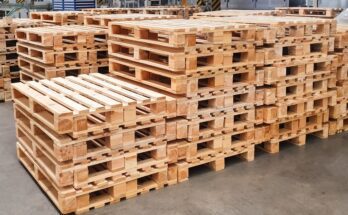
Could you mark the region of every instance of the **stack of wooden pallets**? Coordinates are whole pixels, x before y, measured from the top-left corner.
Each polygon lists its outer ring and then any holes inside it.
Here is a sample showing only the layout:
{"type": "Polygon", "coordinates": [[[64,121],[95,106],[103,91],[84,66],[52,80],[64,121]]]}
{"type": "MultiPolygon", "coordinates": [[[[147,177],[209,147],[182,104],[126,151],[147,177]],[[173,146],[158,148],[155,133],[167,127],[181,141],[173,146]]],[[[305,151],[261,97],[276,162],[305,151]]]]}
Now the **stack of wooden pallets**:
{"type": "Polygon", "coordinates": [[[35,21],[27,19],[13,19],[5,18],[0,20],[0,102],[11,100],[11,95],[10,86],[11,82],[17,82],[19,79],[19,71],[17,63],[17,59],[16,46],[17,41],[15,37],[15,30],[19,28],[33,27],[42,25],[42,21],[35,21]]]}
{"type": "Polygon", "coordinates": [[[207,17],[224,17],[245,16],[249,15],[254,16],[254,15],[267,16],[276,16],[285,15],[285,13],[279,10],[278,11],[274,10],[220,10],[216,11],[202,12],[194,13],[191,18],[197,19],[207,17]]]}
{"type": "Polygon", "coordinates": [[[337,33],[335,37],[335,53],[338,58],[338,67],[337,71],[336,76],[337,81],[335,87],[337,91],[337,104],[330,107],[330,129],[329,131],[331,135],[335,134],[339,132],[346,131],[348,130],[348,25],[338,25],[337,29],[337,33]]]}
{"type": "Polygon", "coordinates": [[[58,25],[83,25],[84,23],[84,16],[89,15],[92,13],[80,11],[42,11],[40,12],[30,12],[30,18],[34,20],[40,20],[43,22],[58,25]]]}
{"type": "Polygon", "coordinates": [[[343,8],[331,8],[303,7],[279,7],[275,9],[275,10],[283,13],[284,15],[289,16],[301,16],[308,17],[327,18],[334,18],[338,15],[343,11],[343,8]]]}
{"type": "Polygon", "coordinates": [[[177,16],[173,15],[165,15],[145,14],[103,14],[99,15],[95,15],[85,16],[84,21],[85,25],[99,27],[108,29],[108,24],[113,21],[125,21],[146,20],[167,19],[173,19],[178,18],[177,16]]]}
{"type": "Polygon", "coordinates": [[[262,38],[262,42],[257,44],[258,50],[264,52],[264,65],[256,70],[256,118],[255,138],[262,148],[269,152],[274,153],[279,151],[279,143],[286,141],[301,145],[305,144],[307,134],[316,134],[321,137],[328,137],[329,105],[336,105],[336,91],[331,89],[335,84],[335,73],[337,69],[337,56],[328,54],[333,50],[333,36],[336,30],[336,21],[296,17],[244,16],[224,18],[210,18],[210,20],[225,22],[254,24],[259,27],[257,37],[262,38]]]}
{"type": "Polygon", "coordinates": [[[50,80],[30,81],[25,84],[17,83],[12,85],[17,135],[17,148],[18,158],[62,213],[80,213],[144,193],[161,188],[170,183],[167,179],[167,163],[165,117],[171,115],[170,111],[175,110],[175,104],[170,103],[163,94],[120,80],[97,73],[77,77],[55,78],[50,80]]]}
{"type": "Polygon", "coordinates": [[[18,64],[21,70],[20,77],[22,82],[44,79],[50,79],[54,77],[61,77],[98,72],[105,73],[108,71],[107,36],[108,31],[104,29],[86,26],[72,25],[67,26],[55,26],[20,29],[16,31],[16,37],[18,40],[17,47],[17,51],[19,55],[18,64]]]}
{"type": "Polygon", "coordinates": [[[140,14],[146,14],[167,15],[171,15],[176,16],[182,18],[188,18],[201,10],[197,7],[145,7],[143,8],[101,8],[85,9],[82,11],[88,12],[94,14],[135,14],[133,13],[140,14]]]}
{"type": "Polygon", "coordinates": [[[111,22],[109,36],[109,73],[152,87],[158,91],[166,92],[177,99],[177,117],[167,120],[168,149],[170,180],[176,180],[180,182],[188,179],[188,174],[191,167],[206,164],[217,170],[223,169],[225,158],[238,155],[248,160],[254,160],[254,150],[255,84],[255,66],[262,59],[255,49],[255,27],[247,24],[228,24],[202,20],[154,20],[119,22],[111,22]]]}
{"type": "Polygon", "coordinates": [[[21,75],[23,83],[12,84],[17,134],[17,152],[20,160],[62,213],[79,213],[111,203],[188,179],[190,169],[196,166],[207,165],[216,171],[225,168],[225,158],[237,156],[249,161],[254,159],[255,145],[270,153],[279,152],[280,143],[287,141],[300,145],[305,144],[307,135],[312,134],[325,138],[331,133],[348,129],[348,70],[346,66],[348,58],[348,27],[340,26],[336,33],[336,22],[328,19],[315,19],[304,17],[255,16],[205,17],[190,19],[157,19],[158,15],[139,15],[117,14],[86,17],[86,24],[100,26],[61,26],[21,29],[16,31],[19,66],[23,71],[21,75]],[[97,74],[99,66],[107,64],[111,75],[97,74]],[[155,20],[139,20],[156,16],[155,20]]]}

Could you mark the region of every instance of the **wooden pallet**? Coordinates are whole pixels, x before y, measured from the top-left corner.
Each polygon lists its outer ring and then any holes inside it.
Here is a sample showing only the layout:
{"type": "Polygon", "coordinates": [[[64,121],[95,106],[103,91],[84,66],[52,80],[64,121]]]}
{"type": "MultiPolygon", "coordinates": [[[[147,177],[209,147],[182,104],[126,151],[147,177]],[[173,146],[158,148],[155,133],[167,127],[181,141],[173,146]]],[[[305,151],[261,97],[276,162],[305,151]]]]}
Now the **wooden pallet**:
{"type": "Polygon", "coordinates": [[[271,85],[276,93],[275,94],[277,102],[300,99],[309,96],[311,96],[328,92],[329,88],[328,87],[328,83],[330,76],[329,77],[313,78],[308,78],[304,81],[302,80],[298,80],[287,83],[275,84],[271,85]]]}
{"type": "Polygon", "coordinates": [[[109,35],[111,39],[125,39],[146,44],[175,48],[181,48],[186,47],[188,48],[198,46],[201,44],[209,45],[216,44],[232,44],[235,42],[246,41],[253,42],[255,39],[255,27],[247,24],[223,23],[215,22],[207,20],[146,20],[139,22],[140,21],[117,22],[111,24],[109,35]]]}
{"type": "Polygon", "coordinates": [[[49,175],[44,168],[43,170],[28,152],[25,147],[18,143],[17,146],[17,154],[20,161],[29,172],[38,184],[42,188],[52,201],[63,214],[73,213],[82,213],[109,204],[118,202],[123,199],[127,199],[150,191],[154,189],[158,189],[164,187],[167,183],[167,168],[159,168],[151,173],[144,173],[140,172],[130,177],[124,177],[120,182],[107,181],[102,184],[91,185],[87,189],[81,190],[77,190],[70,186],[62,188],[57,187],[54,182],[50,179],[49,175]]]}
{"type": "Polygon", "coordinates": [[[329,126],[328,121],[329,119],[328,110],[323,111],[321,110],[306,113],[306,114],[296,119],[284,121],[280,123],[271,124],[270,126],[263,126],[259,127],[255,132],[256,135],[262,138],[256,144],[262,149],[270,153],[278,153],[280,148],[279,147],[282,142],[290,142],[300,146],[304,145],[306,142],[306,137],[308,134],[317,136],[321,138],[327,138],[329,133],[329,126]],[[268,131],[273,135],[262,135],[262,131],[268,131]]]}
{"type": "Polygon", "coordinates": [[[83,20],[85,15],[89,15],[89,13],[88,12],[76,11],[44,11],[42,12],[30,12],[30,19],[35,20],[39,20],[46,23],[50,23],[58,25],[67,25],[71,24],[76,25],[83,25],[84,20],[83,20]]]}
{"type": "Polygon", "coordinates": [[[17,83],[12,85],[14,100],[19,106],[32,113],[34,117],[41,121],[46,125],[60,134],[69,133],[73,133],[74,136],[88,132],[109,128],[117,128],[117,125],[121,125],[134,124],[141,121],[147,121],[164,118],[166,111],[166,96],[144,88],[100,74],[93,74],[89,75],[80,75],[79,77],[55,78],[50,81],[44,80],[38,82],[29,82],[26,84],[17,83]]]}
{"type": "Polygon", "coordinates": [[[180,161],[185,161],[191,163],[197,162],[207,157],[215,157],[223,152],[223,136],[221,135],[219,136],[207,138],[200,140],[189,142],[185,140],[176,140],[169,143],[167,147],[168,163],[172,164],[177,163],[180,161]]]}
{"type": "Polygon", "coordinates": [[[154,67],[148,66],[131,61],[114,58],[109,58],[109,71],[110,73],[130,80],[137,81],[142,83],[170,93],[181,95],[186,95],[190,97],[196,96],[200,93],[205,94],[212,92],[222,91],[224,88],[224,79],[227,75],[228,68],[227,70],[223,69],[213,69],[209,71],[205,72],[198,73],[188,76],[184,74],[174,74],[165,70],[154,67]]]}
{"type": "Polygon", "coordinates": [[[195,13],[193,14],[192,18],[196,19],[204,17],[225,17],[244,16],[248,15],[252,16],[254,15],[263,16],[273,16],[282,14],[282,12],[281,11],[269,10],[221,10],[217,11],[211,11],[195,13]]]}
{"type": "MultiPolygon", "coordinates": [[[[34,80],[49,79],[57,77],[76,76],[81,74],[98,73],[108,73],[108,63],[102,61],[98,63],[73,66],[65,67],[51,67],[44,64],[39,63],[33,60],[23,57],[18,57],[18,65],[21,69],[22,73],[26,76],[31,77],[29,80],[34,80]]],[[[23,80],[27,80],[29,79],[20,79],[23,80]]]]}
{"type": "MultiPolygon", "coordinates": [[[[242,141],[236,141],[232,143],[227,136],[227,140],[223,138],[222,144],[223,152],[221,153],[213,153],[211,148],[207,148],[199,149],[195,157],[197,159],[190,160],[189,162],[185,161],[180,161],[176,163],[177,173],[176,177],[178,182],[182,182],[188,180],[189,176],[189,170],[197,166],[207,165],[208,166],[215,171],[221,170],[225,168],[225,159],[231,157],[237,156],[245,160],[250,161],[254,160],[254,144],[247,144],[242,141]]],[[[182,148],[179,147],[177,152],[180,156],[180,152],[182,152],[182,148]]],[[[218,142],[214,142],[216,146],[220,146],[218,142]]],[[[175,174],[173,177],[175,178],[175,174]]]]}
{"type": "Polygon", "coordinates": [[[51,49],[45,49],[35,46],[23,43],[17,43],[17,52],[20,56],[45,64],[52,66],[69,66],[100,62],[102,61],[107,62],[108,58],[107,51],[107,47],[103,46],[93,49],[72,49],[60,51],[56,51],[51,49]]]}
{"type": "Polygon", "coordinates": [[[140,20],[138,21],[145,20],[168,19],[174,19],[178,18],[177,16],[173,15],[164,15],[144,14],[104,14],[100,15],[96,15],[86,16],[84,18],[84,24],[90,26],[105,28],[108,28],[108,26],[110,22],[119,21],[131,21],[140,20]]]}
{"type": "Polygon", "coordinates": [[[272,96],[267,90],[266,94],[261,97],[256,93],[258,102],[256,112],[256,124],[269,123],[273,123],[278,120],[284,120],[296,118],[308,112],[311,112],[315,110],[325,111],[331,106],[335,106],[337,103],[336,90],[323,91],[319,90],[318,93],[304,95],[302,94],[291,99],[281,99],[277,100],[275,96],[275,92],[272,92],[272,96]],[[269,97],[273,97],[271,99],[267,99],[264,97],[269,97]],[[263,99],[263,101],[259,102],[260,99],[263,99]]]}
{"type": "Polygon", "coordinates": [[[301,16],[308,17],[327,18],[334,18],[343,11],[343,8],[332,8],[308,7],[279,7],[275,8],[276,11],[280,11],[284,13],[285,13],[286,16],[301,16]]]}
{"type": "Polygon", "coordinates": [[[0,40],[7,39],[14,39],[14,36],[16,29],[23,28],[35,27],[44,26],[48,26],[41,21],[28,19],[22,18],[13,18],[8,17],[0,19],[0,40]]]}
{"type": "Polygon", "coordinates": [[[214,94],[210,94],[194,97],[193,98],[181,97],[176,98],[177,102],[177,116],[181,116],[187,119],[191,119],[196,118],[201,116],[223,111],[233,107],[233,102],[231,96],[221,92],[214,94]]]}
{"type": "Polygon", "coordinates": [[[142,43],[113,41],[109,40],[109,55],[119,58],[137,62],[151,66],[179,73],[191,74],[197,71],[206,70],[218,67],[237,67],[264,62],[257,61],[264,56],[257,56],[255,48],[252,44],[246,44],[234,46],[217,46],[211,47],[211,46],[196,48],[191,51],[183,52],[182,50],[172,49],[163,49],[163,47],[152,45],[147,45],[142,43]]]}
{"type": "MultiPolygon", "coordinates": [[[[289,41],[304,40],[308,40],[315,36],[334,36],[336,33],[336,23],[334,20],[326,19],[317,19],[302,17],[285,17],[263,16],[238,16],[234,17],[225,17],[223,18],[215,17],[201,18],[205,20],[213,21],[223,23],[233,23],[250,24],[255,25],[258,27],[256,31],[258,40],[261,39],[266,44],[270,44],[283,43],[289,41]]],[[[262,45],[262,42],[257,44],[262,45]]]]}
{"type": "Polygon", "coordinates": [[[296,118],[302,115],[307,112],[310,112],[315,110],[320,111],[318,110],[324,111],[328,109],[329,107],[329,103],[331,102],[335,103],[335,93],[334,91],[331,91],[318,95],[301,99],[298,98],[294,100],[290,100],[280,103],[275,104],[278,108],[278,118],[279,120],[296,118]]]}
{"type": "Polygon", "coordinates": [[[310,42],[303,43],[297,44],[293,43],[287,44],[276,44],[272,46],[274,47],[269,47],[263,48],[265,60],[264,59],[265,64],[272,64],[280,62],[291,62],[296,61],[305,60],[309,58],[315,58],[326,57],[330,51],[332,51],[331,47],[332,41],[329,39],[322,39],[318,40],[314,40],[310,42]]]}
{"type": "Polygon", "coordinates": [[[306,134],[303,132],[296,132],[294,133],[276,140],[268,141],[261,143],[258,146],[257,144],[257,148],[259,148],[269,153],[279,153],[280,149],[280,145],[283,143],[288,142],[298,146],[302,146],[305,145],[306,141],[306,134]]]}
{"type": "Polygon", "coordinates": [[[195,141],[203,138],[214,137],[223,133],[235,131],[235,132],[240,131],[254,127],[255,115],[255,109],[252,107],[245,107],[243,108],[227,108],[226,111],[215,111],[208,114],[201,115],[197,118],[180,118],[172,120],[167,122],[167,133],[171,131],[170,140],[179,139],[185,139],[189,141],[195,141]]]}
{"type": "Polygon", "coordinates": [[[337,68],[337,59],[334,54],[329,56],[316,59],[315,58],[301,61],[296,61],[288,63],[276,63],[269,66],[264,67],[262,72],[263,72],[262,76],[259,80],[263,86],[264,84],[268,85],[276,83],[286,83],[295,80],[300,81],[304,80],[308,77],[313,77],[313,75],[329,75],[333,73],[337,68]]]}
{"type": "Polygon", "coordinates": [[[71,25],[69,26],[51,26],[32,28],[24,28],[16,30],[16,39],[21,42],[29,43],[37,46],[50,48],[54,50],[62,50],[78,48],[94,48],[101,45],[105,45],[107,40],[107,30],[88,26],[71,25]]]}

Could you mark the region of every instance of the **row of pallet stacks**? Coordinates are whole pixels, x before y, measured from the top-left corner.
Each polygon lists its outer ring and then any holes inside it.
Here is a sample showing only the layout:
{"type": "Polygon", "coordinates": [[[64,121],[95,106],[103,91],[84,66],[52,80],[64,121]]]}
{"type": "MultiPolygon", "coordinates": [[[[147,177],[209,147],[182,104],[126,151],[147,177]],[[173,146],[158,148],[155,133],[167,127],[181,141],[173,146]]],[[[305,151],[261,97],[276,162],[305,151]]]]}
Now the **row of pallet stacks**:
{"type": "Polygon", "coordinates": [[[218,11],[199,12],[193,14],[190,18],[196,19],[210,17],[223,17],[242,16],[250,16],[248,15],[255,16],[282,16],[286,14],[280,10],[216,10],[218,11]]]}
{"type": "Polygon", "coordinates": [[[195,6],[189,7],[183,7],[177,6],[169,7],[159,6],[158,7],[154,7],[132,8],[99,8],[83,9],[82,11],[94,14],[145,14],[166,15],[170,15],[177,16],[180,18],[188,18],[194,14],[200,12],[200,8],[195,6]]]}
{"type": "Polygon", "coordinates": [[[348,25],[337,25],[337,32],[335,36],[335,50],[334,54],[336,54],[338,58],[338,67],[336,75],[337,81],[335,87],[337,91],[337,104],[330,107],[330,127],[329,132],[331,136],[337,133],[347,131],[348,129],[348,64],[347,66],[348,60],[348,25]]]}
{"type": "Polygon", "coordinates": [[[245,16],[238,17],[210,18],[202,18],[219,22],[225,22],[254,24],[258,26],[258,36],[264,41],[256,48],[264,54],[264,66],[256,68],[256,87],[255,99],[256,105],[255,126],[255,135],[256,143],[265,150],[272,153],[278,152],[280,143],[285,142],[292,142],[298,145],[303,145],[306,141],[306,135],[315,134],[324,138],[328,137],[329,105],[333,107],[336,103],[336,90],[329,90],[335,86],[337,65],[337,57],[330,54],[333,49],[334,35],[336,31],[336,22],[332,20],[326,20],[296,17],[245,16]]]}
{"type": "Polygon", "coordinates": [[[30,81],[26,83],[16,83],[12,85],[17,137],[17,154],[20,161],[59,210],[62,214],[81,213],[142,194],[169,184],[167,177],[167,139],[165,123],[165,118],[176,108],[174,103],[167,102],[167,96],[151,90],[117,79],[98,73],[80,75],[76,77],[54,78],[50,80],[30,81]]]}
{"type": "Polygon", "coordinates": [[[81,11],[48,11],[30,12],[30,19],[35,20],[39,20],[46,23],[57,25],[83,25],[86,16],[113,14],[139,14],[150,15],[171,16],[175,16],[179,18],[188,18],[201,10],[197,7],[147,7],[143,8],[98,8],[84,9],[81,11]]]}
{"type": "Polygon", "coordinates": [[[62,213],[80,213],[157,189],[189,179],[189,170],[195,166],[206,165],[216,171],[225,168],[225,158],[237,156],[249,161],[253,160],[256,145],[269,152],[278,152],[280,142],[288,141],[303,146],[307,135],[313,133],[326,138],[334,120],[328,110],[340,106],[340,93],[345,90],[344,68],[345,58],[345,48],[340,49],[336,43],[334,56],[334,35],[338,36],[335,21],[305,18],[264,16],[203,17],[186,20],[160,15],[109,14],[96,16],[89,22],[85,16],[86,26],[72,25],[22,29],[17,30],[19,61],[23,83],[12,84],[16,125],[18,158],[62,213]],[[100,74],[96,65],[99,61],[109,69],[109,75],[100,74]]]}
{"type": "Polygon", "coordinates": [[[7,101],[11,101],[11,92],[10,88],[11,82],[19,82],[19,71],[17,59],[16,45],[17,41],[15,37],[15,30],[19,28],[25,28],[29,27],[42,26],[42,22],[34,21],[27,19],[18,19],[4,18],[0,20],[0,102],[7,101]]]}
{"type": "Polygon", "coordinates": [[[76,25],[67,25],[65,26],[53,26],[33,28],[18,29],[16,32],[16,37],[19,42],[17,44],[18,60],[18,64],[21,71],[20,76],[22,82],[34,80],[49,79],[56,77],[76,76],[80,74],[86,74],[98,72],[101,73],[108,73],[108,67],[107,40],[108,33],[106,29],[97,28],[93,27],[76,25]]]}
{"type": "Polygon", "coordinates": [[[220,170],[224,168],[225,158],[238,155],[250,161],[254,159],[254,141],[255,91],[255,66],[261,57],[256,53],[255,42],[255,26],[243,24],[219,23],[210,21],[192,20],[154,20],[119,22],[112,22],[109,30],[109,72],[115,75],[140,84],[146,85],[177,99],[177,113],[175,118],[167,119],[168,151],[169,164],[168,171],[168,180],[181,182],[188,179],[190,168],[201,165],[208,165],[215,170],[220,170]]]}

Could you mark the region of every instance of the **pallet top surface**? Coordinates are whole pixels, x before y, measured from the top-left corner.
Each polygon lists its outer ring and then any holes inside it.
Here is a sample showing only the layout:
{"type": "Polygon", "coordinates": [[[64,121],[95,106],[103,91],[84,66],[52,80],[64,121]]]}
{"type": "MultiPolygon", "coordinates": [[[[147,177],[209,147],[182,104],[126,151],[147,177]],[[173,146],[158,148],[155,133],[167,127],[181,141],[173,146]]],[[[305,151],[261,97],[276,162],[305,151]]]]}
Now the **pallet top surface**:
{"type": "Polygon", "coordinates": [[[71,113],[74,115],[87,114],[97,111],[110,109],[121,106],[135,105],[139,104],[144,105],[159,101],[165,100],[166,96],[157,92],[141,87],[113,77],[97,73],[94,73],[89,75],[81,75],[77,77],[55,78],[50,80],[30,81],[24,84],[22,83],[16,83],[12,84],[12,88],[15,89],[24,94],[48,108],[53,112],[57,114],[67,114],[71,113]]]}
{"type": "Polygon", "coordinates": [[[66,15],[83,14],[89,14],[88,12],[84,11],[40,11],[38,12],[30,12],[30,14],[45,15],[66,15]]]}
{"type": "Polygon", "coordinates": [[[121,10],[119,11],[123,10],[127,10],[130,8],[118,8],[114,7],[116,8],[85,8],[81,10],[84,11],[101,11],[116,10],[121,10]]]}
{"type": "Polygon", "coordinates": [[[42,22],[38,20],[35,20],[23,18],[6,19],[4,17],[4,19],[0,19],[0,27],[4,27],[17,26],[26,26],[36,24],[42,24],[42,22]]]}
{"type": "Polygon", "coordinates": [[[173,18],[171,19],[177,18],[177,16],[171,15],[166,15],[148,14],[102,14],[98,15],[95,15],[87,16],[87,18],[90,18],[98,20],[104,19],[115,20],[134,20],[151,19],[166,19],[173,18]]]}
{"type": "Polygon", "coordinates": [[[174,32],[192,33],[200,31],[204,32],[205,31],[224,30],[247,29],[252,27],[251,25],[238,23],[224,23],[216,22],[208,20],[192,19],[188,20],[184,19],[169,19],[165,20],[154,20],[134,21],[118,22],[114,22],[114,24],[121,25],[127,27],[140,28],[152,30],[157,30],[161,31],[174,32]]]}
{"type": "Polygon", "coordinates": [[[188,7],[173,7],[157,6],[153,6],[155,7],[151,7],[133,8],[94,8],[82,9],[82,11],[87,11],[91,12],[96,11],[124,11],[131,10],[135,11],[152,10],[159,10],[157,11],[164,10],[181,10],[194,9],[196,8],[188,7]]]}
{"type": "Polygon", "coordinates": [[[299,25],[306,24],[304,25],[313,24],[326,24],[335,23],[335,21],[334,20],[305,17],[288,17],[268,16],[237,16],[233,17],[217,17],[207,18],[207,20],[211,20],[228,22],[232,22],[251,24],[259,24],[269,26],[276,25],[274,26],[291,25],[299,25]]]}
{"type": "Polygon", "coordinates": [[[90,26],[72,25],[67,25],[63,26],[48,26],[44,27],[24,28],[18,29],[17,32],[26,32],[41,35],[45,34],[46,35],[66,35],[89,34],[93,33],[94,34],[106,34],[109,32],[105,29],[103,29],[90,26]]]}

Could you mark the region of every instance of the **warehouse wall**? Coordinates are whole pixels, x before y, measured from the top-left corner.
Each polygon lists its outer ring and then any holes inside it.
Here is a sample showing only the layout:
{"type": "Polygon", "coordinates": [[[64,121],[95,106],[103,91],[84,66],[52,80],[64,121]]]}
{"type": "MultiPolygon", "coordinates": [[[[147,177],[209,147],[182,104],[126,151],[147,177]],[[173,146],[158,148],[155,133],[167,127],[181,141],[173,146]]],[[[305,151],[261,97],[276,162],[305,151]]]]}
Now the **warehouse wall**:
{"type": "Polygon", "coordinates": [[[276,7],[290,6],[289,5],[289,0],[247,0],[249,1],[243,0],[221,0],[221,8],[224,9],[256,9],[260,10],[267,9],[273,9],[276,7]]]}
{"type": "Polygon", "coordinates": [[[335,7],[348,8],[348,1],[346,0],[318,0],[318,3],[319,7],[335,7]]]}

